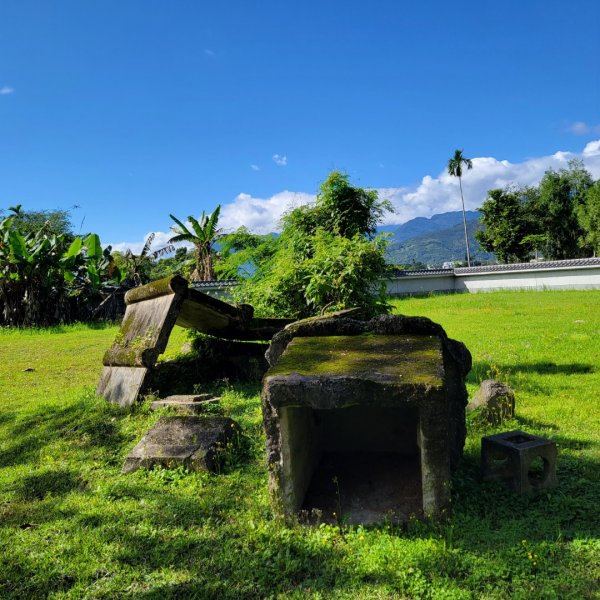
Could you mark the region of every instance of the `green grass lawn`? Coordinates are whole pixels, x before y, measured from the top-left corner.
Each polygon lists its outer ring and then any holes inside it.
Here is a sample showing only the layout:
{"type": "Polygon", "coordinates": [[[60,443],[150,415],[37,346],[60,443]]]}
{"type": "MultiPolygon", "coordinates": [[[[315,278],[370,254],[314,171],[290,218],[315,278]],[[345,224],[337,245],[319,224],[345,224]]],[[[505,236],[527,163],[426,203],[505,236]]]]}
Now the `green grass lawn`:
{"type": "MultiPolygon", "coordinates": [[[[274,519],[269,505],[258,386],[221,386],[223,413],[238,420],[245,431],[245,455],[232,459],[220,475],[188,473],[180,469],[119,473],[126,454],[157,418],[143,402],[130,412],[107,404],[94,394],[103,356],[118,328],[75,326],[50,330],[0,331],[0,598],[599,598],[600,589],[600,291],[583,292],[519,292],[445,296],[394,301],[395,312],[431,317],[472,351],[474,366],[467,383],[471,395],[485,378],[498,378],[515,388],[517,417],[499,428],[485,428],[469,417],[465,457],[453,481],[453,513],[446,524],[425,523],[415,520],[403,527],[384,524],[376,528],[333,526],[287,528],[274,519]],[[559,445],[558,489],[531,497],[517,497],[497,484],[482,484],[478,478],[480,436],[517,427],[553,439],[559,445]]],[[[177,330],[167,352],[174,357],[186,336],[177,330]]]]}

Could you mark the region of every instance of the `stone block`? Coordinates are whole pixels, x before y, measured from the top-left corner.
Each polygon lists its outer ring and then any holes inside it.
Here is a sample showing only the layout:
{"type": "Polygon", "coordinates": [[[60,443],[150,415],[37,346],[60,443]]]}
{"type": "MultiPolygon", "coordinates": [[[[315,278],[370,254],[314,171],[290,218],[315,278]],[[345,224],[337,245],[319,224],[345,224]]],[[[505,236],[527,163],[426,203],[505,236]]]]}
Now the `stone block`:
{"type": "Polygon", "coordinates": [[[550,440],[527,433],[520,430],[516,430],[488,436],[482,438],[481,457],[481,469],[483,481],[502,481],[520,495],[544,489],[550,489],[557,486],[556,465],[557,451],[556,444],[550,440]]]}
{"type": "Polygon", "coordinates": [[[141,468],[151,468],[155,466],[162,466],[168,468],[182,465],[192,470],[210,471],[214,472],[218,470],[222,453],[240,431],[239,425],[230,418],[218,416],[203,417],[189,416],[161,417],[130,453],[125,461],[122,472],[129,473],[141,468]]]}
{"type": "Polygon", "coordinates": [[[495,380],[484,380],[481,384],[477,392],[467,407],[469,411],[480,409],[480,413],[481,419],[487,423],[497,425],[508,419],[513,419],[515,412],[515,398],[513,390],[508,386],[495,380]]]}
{"type": "Polygon", "coordinates": [[[201,414],[205,411],[208,404],[218,403],[221,399],[210,394],[199,394],[197,395],[178,395],[168,396],[167,398],[151,402],[150,409],[153,411],[163,408],[169,408],[178,414],[185,415],[196,415],[201,414]]]}

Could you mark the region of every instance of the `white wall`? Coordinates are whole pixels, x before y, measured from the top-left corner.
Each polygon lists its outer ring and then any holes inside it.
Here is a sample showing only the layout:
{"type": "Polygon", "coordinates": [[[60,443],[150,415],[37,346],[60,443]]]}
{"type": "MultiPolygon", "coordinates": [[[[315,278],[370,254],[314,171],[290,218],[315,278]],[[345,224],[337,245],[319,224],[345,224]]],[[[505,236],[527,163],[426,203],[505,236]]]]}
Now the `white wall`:
{"type": "Polygon", "coordinates": [[[455,290],[456,280],[454,273],[450,272],[449,274],[439,275],[407,275],[390,279],[387,284],[387,293],[392,296],[415,295],[420,295],[432,293],[443,293],[455,290]]]}
{"type": "Polygon", "coordinates": [[[464,273],[469,269],[459,269],[449,274],[424,275],[420,273],[413,275],[405,275],[391,279],[388,284],[388,293],[392,296],[414,295],[449,292],[476,292],[501,290],[590,289],[600,289],[600,260],[598,264],[546,268],[542,265],[529,265],[523,270],[502,269],[496,266],[490,271],[478,267],[477,272],[464,273]]]}
{"type": "Polygon", "coordinates": [[[552,289],[600,289],[600,267],[585,267],[581,268],[568,268],[539,271],[499,272],[485,274],[465,275],[456,275],[456,290],[469,292],[490,291],[505,289],[533,289],[537,290],[552,289]]]}

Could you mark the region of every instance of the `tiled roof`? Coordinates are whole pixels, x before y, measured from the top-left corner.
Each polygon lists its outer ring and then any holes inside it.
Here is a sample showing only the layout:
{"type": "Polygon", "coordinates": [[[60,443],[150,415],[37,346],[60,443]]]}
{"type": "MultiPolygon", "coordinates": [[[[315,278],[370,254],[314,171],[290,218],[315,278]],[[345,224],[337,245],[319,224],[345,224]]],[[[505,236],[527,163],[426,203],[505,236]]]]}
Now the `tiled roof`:
{"type": "Polygon", "coordinates": [[[579,267],[596,266],[600,265],[600,257],[592,258],[577,259],[554,261],[546,261],[530,263],[520,263],[491,265],[472,267],[454,268],[454,274],[461,275],[494,272],[541,270],[574,267],[579,267]]]}
{"type": "Polygon", "coordinates": [[[435,269],[411,270],[396,270],[391,274],[391,278],[460,275],[477,274],[493,272],[540,270],[575,267],[600,266],[600,257],[576,259],[554,261],[544,261],[528,263],[500,264],[488,265],[472,267],[465,267],[450,269],[439,268],[435,269]]]}
{"type": "MultiPolygon", "coordinates": [[[[576,259],[556,261],[543,261],[535,263],[498,264],[472,267],[466,267],[450,269],[445,269],[441,268],[435,269],[411,270],[395,270],[387,277],[391,278],[462,275],[496,272],[525,271],[542,270],[562,268],[577,267],[600,266],[600,257],[576,259]]],[[[189,283],[191,287],[196,289],[209,288],[222,288],[235,287],[239,282],[234,279],[229,279],[225,280],[199,281],[189,283]]]]}
{"type": "Polygon", "coordinates": [[[198,281],[190,282],[190,287],[196,289],[218,287],[232,287],[236,286],[239,282],[234,279],[229,279],[225,280],[198,281]]]}
{"type": "Polygon", "coordinates": [[[451,276],[455,273],[453,269],[425,269],[421,270],[397,270],[393,272],[392,276],[393,278],[400,277],[431,276],[432,275],[444,275],[451,276]]]}

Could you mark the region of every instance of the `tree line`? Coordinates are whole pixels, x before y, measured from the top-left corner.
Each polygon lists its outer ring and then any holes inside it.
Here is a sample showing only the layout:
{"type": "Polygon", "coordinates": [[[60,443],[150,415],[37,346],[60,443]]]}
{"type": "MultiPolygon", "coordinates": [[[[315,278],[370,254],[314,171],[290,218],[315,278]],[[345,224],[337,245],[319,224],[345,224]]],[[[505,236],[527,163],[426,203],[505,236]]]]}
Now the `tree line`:
{"type": "Polygon", "coordinates": [[[129,289],[178,272],[187,277],[193,276],[194,259],[185,247],[177,248],[170,242],[160,249],[152,249],[155,234],[149,234],[140,253],[113,251],[110,246],[103,247],[98,234],[92,233],[77,236],[73,233],[69,210],[62,209],[27,211],[19,205],[0,211],[0,326],[44,326],[106,318],[120,318],[124,309],[123,298],[125,292],[129,289]]]}
{"type": "MultiPolygon", "coordinates": [[[[291,209],[282,217],[280,234],[257,235],[242,227],[231,233],[223,233],[218,225],[220,205],[210,215],[203,212],[199,220],[190,215],[185,222],[171,214],[173,235],[165,247],[153,250],[154,233],[148,237],[140,253],[112,251],[110,247],[103,248],[97,234],[73,235],[68,211],[23,211],[21,206],[12,207],[0,221],[0,325],[46,325],[94,318],[107,301],[126,289],[178,273],[191,280],[238,279],[234,293],[236,302],[252,304],[259,315],[301,318],[327,311],[359,306],[370,316],[388,310],[384,277],[389,268],[384,259],[386,240],[375,232],[385,213],[392,210],[390,202],[379,199],[376,191],[352,186],[346,173],[332,172],[320,187],[315,203],[291,209]]],[[[571,161],[566,169],[547,171],[537,187],[491,189],[480,210],[483,228],[475,235],[483,248],[494,253],[501,262],[523,261],[540,255],[549,260],[589,256],[600,251],[600,181],[594,181],[581,161],[571,161]]],[[[448,171],[460,178],[462,162],[469,168],[469,161],[457,150],[448,171]]]]}
{"type": "Polygon", "coordinates": [[[148,237],[140,253],[112,251],[110,247],[103,248],[96,234],[74,236],[67,210],[24,212],[20,206],[11,208],[0,224],[0,325],[22,326],[54,324],[94,318],[101,306],[118,292],[169,275],[180,274],[192,281],[232,278],[240,281],[234,293],[236,302],[253,304],[257,314],[301,318],[323,311],[361,306],[369,315],[387,311],[385,285],[381,279],[387,268],[384,257],[385,240],[375,233],[385,211],[391,210],[390,202],[379,200],[376,191],[351,186],[348,175],[333,171],[321,186],[315,204],[291,209],[283,217],[281,234],[257,235],[243,227],[226,235],[217,227],[221,206],[197,219],[190,215],[185,222],[171,214],[173,235],[165,247],[153,250],[154,234],[148,237]],[[184,242],[189,247],[175,247],[184,242]]]}
{"type": "Polygon", "coordinates": [[[480,209],[483,228],[475,234],[482,248],[495,254],[500,263],[520,262],[542,257],[547,260],[557,260],[595,256],[600,252],[600,180],[595,181],[580,160],[572,160],[564,170],[547,170],[537,186],[496,189],[490,190],[486,199],[480,209]]]}

